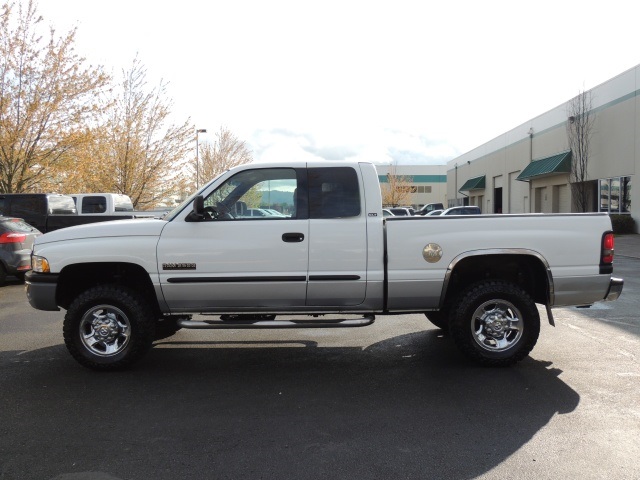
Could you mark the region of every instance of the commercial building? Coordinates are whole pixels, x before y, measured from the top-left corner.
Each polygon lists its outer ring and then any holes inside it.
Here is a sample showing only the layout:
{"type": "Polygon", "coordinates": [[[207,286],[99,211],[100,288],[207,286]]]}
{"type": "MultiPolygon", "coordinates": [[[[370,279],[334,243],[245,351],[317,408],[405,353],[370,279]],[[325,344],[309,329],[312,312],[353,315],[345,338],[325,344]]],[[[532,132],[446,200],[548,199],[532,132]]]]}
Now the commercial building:
{"type": "Polygon", "coordinates": [[[447,169],[446,165],[424,165],[420,166],[406,165],[375,165],[383,193],[385,190],[385,185],[389,184],[390,176],[400,180],[402,187],[407,188],[409,194],[402,206],[411,206],[416,209],[430,203],[445,203],[447,196],[447,169]]]}
{"type": "Polygon", "coordinates": [[[518,126],[494,139],[447,163],[447,202],[449,206],[467,204],[480,206],[483,213],[559,213],[580,211],[577,192],[573,190],[575,184],[582,184],[586,193],[586,211],[599,211],[633,216],[636,225],[640,225],[640,189],[632,189],[635,173],[640,165],[640,104],[639,93],[640,69],[639,65],[584,93],[592,108],[586,108],[593,123],[589,137],[589,154],[585,172],[577,182],[570,169],[577,156],[570,147],[568,127],[581,120],[584,115],[576,116],[575,103],[571,100],[518,126]]]}

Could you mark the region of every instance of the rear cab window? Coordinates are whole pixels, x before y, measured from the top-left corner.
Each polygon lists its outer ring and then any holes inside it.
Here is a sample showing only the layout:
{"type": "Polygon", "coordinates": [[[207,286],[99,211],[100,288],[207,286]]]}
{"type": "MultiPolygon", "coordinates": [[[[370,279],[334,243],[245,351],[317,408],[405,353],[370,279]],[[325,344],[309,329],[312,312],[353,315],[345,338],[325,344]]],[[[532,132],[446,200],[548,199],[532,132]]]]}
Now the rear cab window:
{"type": "Polygon", "coordinates": [[[329,167],[325,168],[308,168],[309,199],[309,210],[310,218],[315,219],[342,218],[357,217],[361,215],[361,207],[359,183],[356,171],[350,167],[329,167]]]}
{"type": "Polygon", "coordinates": [[[134,207],[132,202],[131,202],[130,198],[124,195],[115,195],[114,198],[114,211],[119,212],[123,211],[130,212],[134,211],[134,207]]]}
{"type": "Polygon", "coordinates": [[[77,214],[75,203],[72,197],[66,196],[51,195],[47,197],[48,201],[48,209],[50,214],[77,214]]]}
{"type": "Polygon", "coordinates": [[[82,200],[81,213],[85,214],[101,214],[106,212],[107,208],[107,202],[106,197],[102,196],[86,196],[81,199],[82,200]]]}

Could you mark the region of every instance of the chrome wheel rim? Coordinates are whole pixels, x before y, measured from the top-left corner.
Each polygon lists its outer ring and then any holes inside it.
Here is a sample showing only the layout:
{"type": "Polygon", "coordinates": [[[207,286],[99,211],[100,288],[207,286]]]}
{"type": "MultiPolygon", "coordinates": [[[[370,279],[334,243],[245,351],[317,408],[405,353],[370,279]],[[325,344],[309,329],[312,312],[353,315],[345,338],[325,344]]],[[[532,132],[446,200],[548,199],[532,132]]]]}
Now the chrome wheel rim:
{"type": "Polygon", "coordinates": [[[79,328],[80,338],[85,348],[94,354],[103,357],[110,357],[116,355],[124,350],[129,343],[131,328],[129,319],[123,311],[111,305],[98,305],[87,311],[82,318],[79,328]]]}
{"type": "Polygon", "coordinates": [[[491,300],[481,304],[474,312],[471,321],[471,328],[474,340],[483,349],[492,352],[501,352],[510,349],[521,339],[523,332],[523,325],[522,316],[519,310],[510,302],[503,300],[491,300]]]}

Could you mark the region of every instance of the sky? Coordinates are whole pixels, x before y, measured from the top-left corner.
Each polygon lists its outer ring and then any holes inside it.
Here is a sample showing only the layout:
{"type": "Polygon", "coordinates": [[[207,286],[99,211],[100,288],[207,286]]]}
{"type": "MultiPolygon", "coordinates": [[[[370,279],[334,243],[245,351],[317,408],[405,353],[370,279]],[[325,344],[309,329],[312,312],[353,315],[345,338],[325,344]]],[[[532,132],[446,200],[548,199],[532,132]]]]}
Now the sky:
{"type": "Polygon", "coordinates": [[[76,53],[120,79],[122,71],[130,68],[136,56],[146,68],[149,88],[165,81],[176,125],[189,119],[196,129],[207,129],[199,141],[215,140],[215,132],[224,126],[249,145],[255,161],[324,160],[360,160],[383,164],[440,165],[561,104],[640,63],[637,23],[640,2],[612,0],[465,1],[399,0],[207,0],[111,0],[105,3],[82,0],[40,0],[37,7],[45,22],[62,34],[76,27],[76,53]]]}

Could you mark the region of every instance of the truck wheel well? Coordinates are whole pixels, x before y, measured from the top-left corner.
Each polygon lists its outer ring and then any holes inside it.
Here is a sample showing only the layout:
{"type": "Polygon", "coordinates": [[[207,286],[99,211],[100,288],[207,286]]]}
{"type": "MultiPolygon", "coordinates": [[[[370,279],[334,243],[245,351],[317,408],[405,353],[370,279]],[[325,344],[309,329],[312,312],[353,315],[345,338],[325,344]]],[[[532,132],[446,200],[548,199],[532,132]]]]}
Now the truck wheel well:
{"type": "Polygon", "coordinates": [[[517,254],[488,254],[468,257],[460,261],[454,268],[448,281],[444,305],[453,301],[457,295],[471,285],[483,280],[501,280],[511,282],[526,291],[536,303],[546,304],[549,297],[549,281],[546,268],[541,260],[531,255],[517,254]]]}
{"type": "Polygon", "coordinates": [[[150,276],[143,267],[135,264],[123,263],[97,263],[86,263],[66,266],[60,273],[56,295],[57,304],[63,308],[68,309],[72,301],[82,292],[94,286],[111,284],[124,285],[142,294],[152,307],[156,308],[159,317],[159,308],[150,276]]]}

